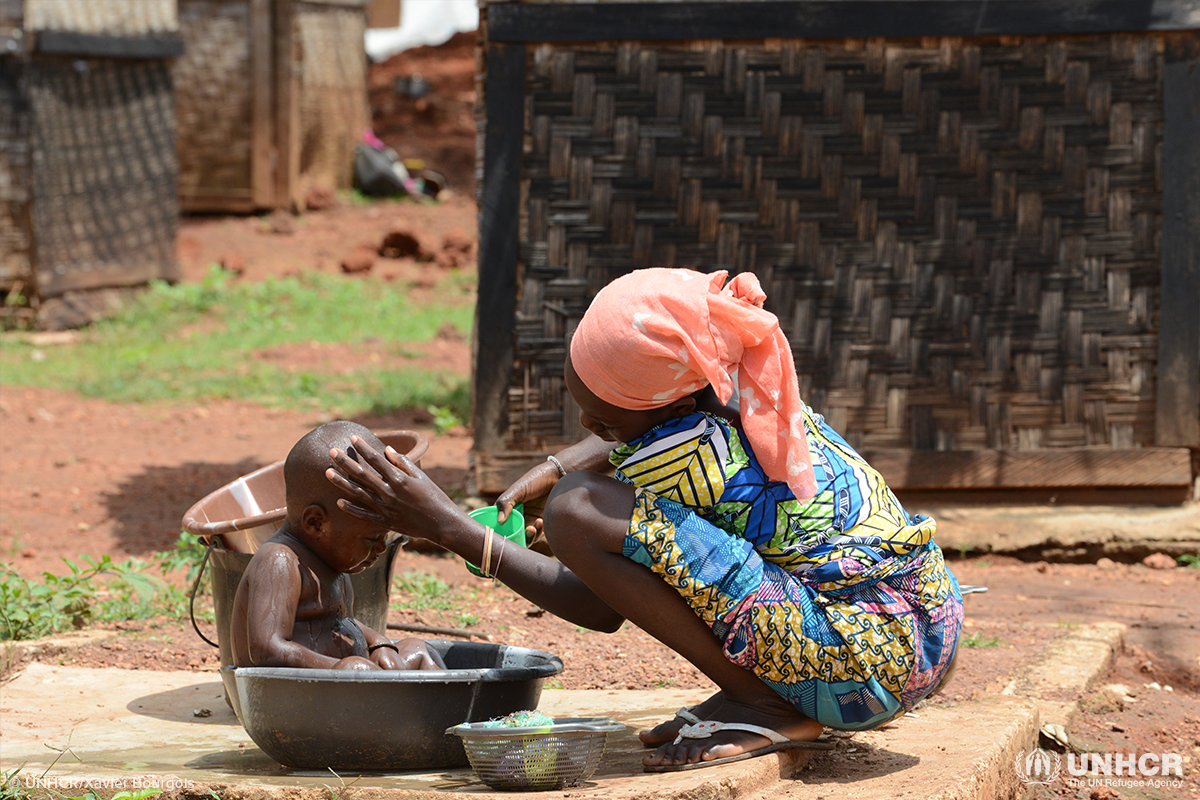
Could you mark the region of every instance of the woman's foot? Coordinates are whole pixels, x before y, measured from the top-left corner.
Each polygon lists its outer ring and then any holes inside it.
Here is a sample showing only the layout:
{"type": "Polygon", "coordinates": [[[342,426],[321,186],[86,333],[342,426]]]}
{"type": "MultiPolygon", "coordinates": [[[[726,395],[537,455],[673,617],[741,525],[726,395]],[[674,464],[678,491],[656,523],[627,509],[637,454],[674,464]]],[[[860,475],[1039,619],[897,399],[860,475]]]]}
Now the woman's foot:
{"type": "MultiPolygon", "coordinates": [[[[673,719],[663,722],[651,729],[639,732],[638,736],[643,745],[656,747],[662,744],[672,742],[676,737],[681,727],[690,722],[677,714],[673,719]]],[[[709,698],[687,710],[701,720],[707,719],[709,714],[715,712],[723,702],[723,693],[719,691],[709,698]]]]}
{"type": "MultiPolygon", "coordinates": [[[[726,700],[710,714],[702,715],[706,720],[750,724],[768,728],[794,741],[814,741],[825,730],[821,724],[802,715],[783,699],[776,696],[772,700],[751,704],[737,703],[726,700]]],[[[730,757],[768,746],[772,742],[764,736],[744,731],[727,730],[714,733],[711,737],[696,739],[685,739],[677,745],[672,740],[659,746],[654,753],[646,756],[642,761],[645,766],[679,765],[730,757]]],[[[663,723],[655,731],[672,723],[663,723]]]]}

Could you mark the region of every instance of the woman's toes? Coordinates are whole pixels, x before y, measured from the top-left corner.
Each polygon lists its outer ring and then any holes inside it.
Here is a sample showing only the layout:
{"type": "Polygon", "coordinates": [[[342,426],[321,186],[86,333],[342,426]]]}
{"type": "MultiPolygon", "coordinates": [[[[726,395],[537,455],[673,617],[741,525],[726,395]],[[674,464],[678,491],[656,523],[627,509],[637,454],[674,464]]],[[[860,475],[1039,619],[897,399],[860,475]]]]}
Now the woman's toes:
{"type": "Polygon", "coordinates": [[[654,746],[673,741],[681,728],[686,723],[680,717],[661,723],[653,728],[638,732],[639,739],[644,745],[654,746]]]}

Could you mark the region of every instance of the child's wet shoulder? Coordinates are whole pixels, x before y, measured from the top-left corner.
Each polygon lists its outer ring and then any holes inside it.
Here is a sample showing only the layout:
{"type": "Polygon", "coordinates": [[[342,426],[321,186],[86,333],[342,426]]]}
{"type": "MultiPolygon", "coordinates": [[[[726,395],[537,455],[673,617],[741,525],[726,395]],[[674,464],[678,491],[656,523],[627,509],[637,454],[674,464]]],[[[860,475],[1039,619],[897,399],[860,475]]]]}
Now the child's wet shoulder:
{"type": "Polygon", "coordinates": [[[258,548],[247,567],[247,571],[259,572],[272,569],[289,568],[300,563],[301,555],[293,546],[291,541],[284,539],[276,540],[276,537],[272,537],[258,548]]]}

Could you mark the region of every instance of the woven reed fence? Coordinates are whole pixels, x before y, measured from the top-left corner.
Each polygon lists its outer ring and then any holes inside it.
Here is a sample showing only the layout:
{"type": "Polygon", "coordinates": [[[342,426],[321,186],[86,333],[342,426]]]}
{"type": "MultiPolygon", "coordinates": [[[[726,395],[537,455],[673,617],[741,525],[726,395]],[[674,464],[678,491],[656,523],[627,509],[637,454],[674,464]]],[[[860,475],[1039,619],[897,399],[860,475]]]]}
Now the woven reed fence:
{"type": "Polygon", "coordinates": [[[169,60],[180,51],[172,0],[26,0],[9,57],[0,59],[0,242],[0,286],[9,298],[22,297],[53,325],[85,322],[118,292],[160,278],[176,277],[177,169],[175,158],[175,123],[169,60]]]}
{"type": "Polygon", "coordinates": [[[336,190],[351,186],[354,147],[369,122],[366,91],[366,59],[363,43],[366,24],[365,0],[330,0],[266,2],[259,0],[179,0],[179,14],[187,51],[175,66],[180,125],[181,196],[185,210],[247,211],[276,207],[303,207],[306,193],[314,187],[336,190]]]}
{"type": "Polygon", "coordinates": [[[31,31],[68,31],[85,34],[112,36],[142,36],[150,34],[173,33],[178,31],[177,9],[174,0],[26,0],[26,24],[31,31]]]}
{"type": "Polygon", "coordinates": [[[254,102],[250,3],[221,0],[182,0],[179,4],[180,27],[185,47],[184,55],[175,63],[173,75],[177,87],[178,149],[180,168],[180,196],[184,208],[202,210],[212,203],[231,202],[233,197],[250,199],[252,187],[252,138],[254,102]]]}
{"type": "Polygon", "coordinates": [[[6,294],[23,295],[34,282],[30,212],[30,143],[28,102],[24,82],[24,65],[16,56],[17,47],[24,48],[23,26],[24,0],[0,0],[0,45],[12,44],[0,48],[0,289],[6,294]]]}
{"type": "MultiPolygon", "coordinates": [[[[792,345],[805,399],[901,486],[1188,485],[1192,476],[1187,450],[1160,450],[1159,326],[1162,297],[1164,67],[1168,33],[1105,35],[651,41],[531,42],[516,56],[493,45],[489,68],[512,72],[487,84],[510,105],[518,80],[525,113],[516,215],[503,224],[515,229],[513,344],[508,352],[482,328],[477,391],[477,477],[483,490],[498,491],[532,460],[584,435],[562,379],[562,362],[572,330],[596,291],[617,276],[645,265],[756,272],[792,345]],[[497,361],[508,362],[503,402],[491,398],[497,361]]],[[[1183,413],[1200,418],[1200,403],[1193,394],[1183,413]]],[[[504,237],[484,221],[480,236],[504,237]]],[[[501,314],[481,303],[481,321],[501,314]]],[[[489,139],[500,125],[488,113],[489,139]]]]}
{"type": "Polygon", "coordinates": [[[36,60],[30,74],[30,104],[32,109],[34,210],[40,295],[43,299],[74,290],[146,284],[151,279],[176,277],[177,265],[175,242],[178,221],[177,172],[174,144],[175,129],[169,64],[161,60],[54,59],[36,60]]]}
{"type": "Polygon", "coordinates": [[[363,44],[366,27],[365,5],[361,2],[352,5],[312,3],[298,3],[295,24],[301,67],[299,94],[299,171],[308,184],[347,190],[352,185],[354,148],[370,123],[367,96],[367,61],[363,44]]]}

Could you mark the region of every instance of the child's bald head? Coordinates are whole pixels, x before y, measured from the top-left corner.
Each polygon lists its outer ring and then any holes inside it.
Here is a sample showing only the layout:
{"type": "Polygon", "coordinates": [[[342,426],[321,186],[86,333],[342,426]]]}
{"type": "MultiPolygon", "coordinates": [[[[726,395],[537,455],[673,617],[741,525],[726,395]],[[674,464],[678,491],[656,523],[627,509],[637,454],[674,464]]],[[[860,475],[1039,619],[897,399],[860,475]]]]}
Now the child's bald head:
{"type": "Polygon", "coordinates": [[[386,448],[375,434],[363,425],[354,422],[339,420],[318,427],[301,438],[289,453],[284,465],[284,474],[289,523],[298,530],[299,515],[307,505],[318,504],[332,512],[339,498],[346,497],[326,477],[326,470],[334,465],[328,453],[335,448],[358,460],[358,455],[350,440],[352,436],[357,436],[379,452],[386,448]]]}

